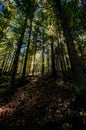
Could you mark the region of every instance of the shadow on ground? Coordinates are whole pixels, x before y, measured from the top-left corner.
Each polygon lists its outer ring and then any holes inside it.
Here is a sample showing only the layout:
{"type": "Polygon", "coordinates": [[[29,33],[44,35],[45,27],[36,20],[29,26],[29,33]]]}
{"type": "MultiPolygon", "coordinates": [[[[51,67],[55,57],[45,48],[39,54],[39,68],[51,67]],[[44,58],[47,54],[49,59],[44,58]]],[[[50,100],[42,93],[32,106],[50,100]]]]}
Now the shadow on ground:
{"type": "Polygon", "coordinates": [[[83,107],[81,106],[80,106],[79,102],[76,102],[76,96],[74,92],[73,85],[72,83],[66,81],[64,84],[64,81],[60,78],[59,78],[55,80],[52,78],[48,76],[36,76],[32,77],[29,77],[30,79],[28,84],[22,87],[19,87],[15,92],[12,98],[12,96],[11,95],[11,99],[3,105],[3,102],[0,108],[0,129],[3,130],[48,130],[85,130],[86,128],[86,113],[83,107]]]}

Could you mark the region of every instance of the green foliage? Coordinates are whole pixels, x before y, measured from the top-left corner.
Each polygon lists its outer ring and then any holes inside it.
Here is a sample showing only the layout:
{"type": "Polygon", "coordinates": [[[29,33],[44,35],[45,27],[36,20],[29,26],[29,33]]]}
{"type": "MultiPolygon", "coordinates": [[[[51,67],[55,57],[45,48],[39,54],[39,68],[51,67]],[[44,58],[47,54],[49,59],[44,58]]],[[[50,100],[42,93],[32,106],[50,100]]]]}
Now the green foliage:
{"type": "Polygon", "coordinates": [[[28,0],[30,1],[26,0],[15,0],[15,2],[18,8],[24,13],[28,13],[28,14],[30,18],[33,17],[33,14],[36,9],[37,5],[37,3],[33,0],[28,0]]]}
{"type": "MultiPolygon", "coordinates": [[[[49,56],[49,62],[51,62],[50,55],[50,49],[51,39],[53,39],[54,45],[54,51],[56,48],[55,57],[62,57],[62,54],[64,54],[65,59],[68,58],[69,61],[69,56],[67,50],[66,44],[65,43],[65,39],[63,35],[62,25],[61,24],[59,16],[57,10],[54,5],[55,5],[55,0],[49,0],[45,1],[37,0],[16,0],[12,1],[12,0],[9,2],[4,2],[4,4],[6,7],[4,11],[0,13],[0,41],[1,39],[0,48],[0,59],[4,59],[6,52],[6,51],[10,51],[11,56],[18,46],[19,37],[20,38],[25,19],[27,13],[28,15],[27,25],[26,28],[24,38],[22,42],[21,52],[20,53],[19,66],[23,66],[28,40],[30,29],[30,23],[33,18],[32,29],[32,33],[31,33],[29,53],[28,55],[32,57],[34,56],[34,46],[36,43],[36,55],[38,56],[37,60],[39,61],[37,64],[38,67],[40,63],[40,71],[41,69],[41,61],[42,57],[43,41],[44,43],[45,50],[44,54],[45,58],[45,62],[47,65],[47,59],[49,56]],[[61,37],[62,43],[62,47],[61,44],[58,48],[58,42],[60,39],[61,37]],[[59,33],[60,37],[58,39],[58,35],[59,33]],[[44,31],[44,38],[43,35],[43,29],[44,31]],[[55,13],[56,11],[57,13],[57,14],[55,13]]],[[[66,16],[68,22],[72,31],[72,36],[73,34],[74,41],[78,54],[82,60],[84,65],[86,65],[86,61],[82,57],[86,57],[86,51],[85,41],[86,43],[85,36],[85,28],[86,24],[85,19],[86,5],[80,6],[79,7],[78,0],[72,0],[70,1],[62,1],[62,5],[64,9],[66,16]],[[81,57],[81,52],[83,53],[81,57]],[[84,16],[84,20],[83,18],[84,16]]],[[[9,63],[13,62],[12,61],[11,57],[9,63]]],[[[33,58],[31,62],[33,63],[33,58]]],[[[29,59],[28,57],[28,61],[30,62],[29,59]]],[[[20,70],[22,71],[21,67],[20,70]]]]}

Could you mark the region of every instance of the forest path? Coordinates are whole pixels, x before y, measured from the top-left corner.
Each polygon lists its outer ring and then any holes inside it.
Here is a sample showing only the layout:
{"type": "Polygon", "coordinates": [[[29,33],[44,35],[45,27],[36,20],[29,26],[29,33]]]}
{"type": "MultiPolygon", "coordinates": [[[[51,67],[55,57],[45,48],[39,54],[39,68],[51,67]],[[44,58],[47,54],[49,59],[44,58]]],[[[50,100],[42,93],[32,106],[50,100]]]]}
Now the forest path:
{"type": "Polygon", "coordinates": [[[55,80],[48,76],[35,76],[30,78],[30,82],[28,84],[21,88],[18,88],[11,100],[6,104],[0,107],[0,130],[14,130],[18,129],[25,130],[47,130],[45,129],[54,130],[58,130],[56,129],[63,130],[85,130],[86,124],[86,113],[83,108],[79,106],[79,105],[76,101],[76,97],[73,90],[73,84],[69,83],[71,82],[65,82],[65,84],[61,78],[55,80]]]}

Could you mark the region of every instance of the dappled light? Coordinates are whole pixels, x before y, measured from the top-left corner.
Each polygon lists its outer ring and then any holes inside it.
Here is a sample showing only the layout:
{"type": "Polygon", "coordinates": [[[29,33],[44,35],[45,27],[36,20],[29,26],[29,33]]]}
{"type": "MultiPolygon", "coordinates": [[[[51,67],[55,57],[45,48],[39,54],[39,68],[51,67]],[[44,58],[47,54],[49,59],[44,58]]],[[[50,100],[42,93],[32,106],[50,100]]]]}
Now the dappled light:
{"type": "Polygon", "coordinates": [[[86,16],[86,0],[1,0],[0,3],[0,130],[86,130],[86,16]]]}

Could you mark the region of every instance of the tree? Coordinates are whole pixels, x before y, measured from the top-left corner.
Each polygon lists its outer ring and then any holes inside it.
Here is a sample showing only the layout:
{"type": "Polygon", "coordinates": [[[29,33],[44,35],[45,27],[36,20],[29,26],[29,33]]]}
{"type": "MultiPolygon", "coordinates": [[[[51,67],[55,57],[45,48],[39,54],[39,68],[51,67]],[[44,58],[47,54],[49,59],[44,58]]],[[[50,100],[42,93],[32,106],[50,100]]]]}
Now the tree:
{"type": "Polygon", "coordinates": [[[21,34],[18,45],[15,56],[13,63],[11,75],[10,82],[10,86],[12,87],[13,86],[15,82],[15,78],[18,65],[18,61],[21,47],[23,40],[25,31],[27,24],[28,13],[27,12],[24,23],[21,34]]]}
{"type": "Polygon", "coordinates": [[[23,1],[18,0],[18,1],[15,0],[15,1],[17,5],[17,7],[18,5],[20,9],[25,15],[25,17],[21,32],[21,36],[20,36],[17,48],[15,56],[13,63],[11,75],[10,82],[10,86],[14,85],[15,81],[15,78],[17,70],[19,57],[20,52],[23,40],[25,31],[26,29],[28,17],[29,16],[30,18],[31,12],[30,10],[32,6],[33,9],[34,4],[31,3],[34,1],[30,1],[24,0],[26,1],[21,0],[23,1]]]}
{"type": "Polygon", "coordinates": [[[25,76],[26,71],[27,61],[29,51],[30,41],[32,29],[32,24],[33,18],[31,18],[30,23],[30,29],[29,34],[28,43],[26,51],[25,59],[23,69],[22,76],[22,80],[25,76]]]}
{"type": "Polygon", "coordinates": [[[42,75],[44,75],[44,57],[45,47],[44,34],[44,29],[43,32],[43,42],[42,55],[42,75]]]}
{"type": "Polygon", "coordinates": [[[58,1],[54,0],[54,6],[57,11],[58,9],[59,15],[63,29],[66,42],[69,55],[70,59],[72,72],[75,80],[78,85],[82,88],[84,88],[85,87],[84,76],[83,70],[81,64],[81,63],[78,56],[76,51],[75,48],[73,40],[71,33],[71,31],[66,17],[64,13],[64,11],[61,4],[61,1],[59,0],[58,1]]]}
{"type": "Polygon", "coordinates": [[[54,45],[53,39],[51,37],[51,67],[52,73],[51,73],[54,78],[56,78],[56,73],[55,62],[55,58],[54,45]]]}

